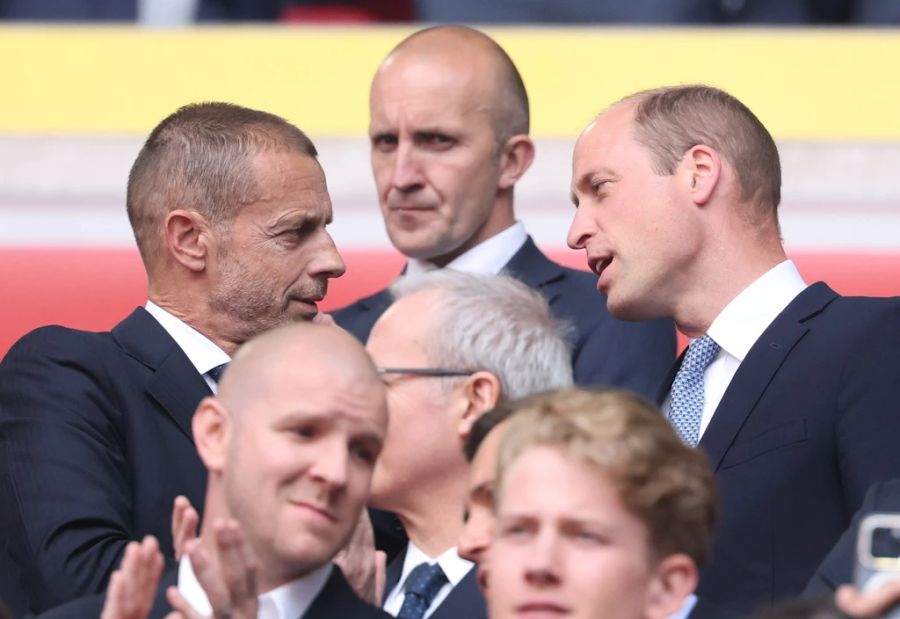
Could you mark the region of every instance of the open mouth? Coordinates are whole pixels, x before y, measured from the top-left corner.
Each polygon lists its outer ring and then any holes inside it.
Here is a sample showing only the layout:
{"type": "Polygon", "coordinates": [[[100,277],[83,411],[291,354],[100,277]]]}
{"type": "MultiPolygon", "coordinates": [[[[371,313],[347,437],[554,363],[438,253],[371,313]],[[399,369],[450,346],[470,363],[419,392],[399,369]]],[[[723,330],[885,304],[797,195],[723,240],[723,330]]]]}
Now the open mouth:
{"type": "Polygon", "coordinates": [[[601,276],[603,272],[613,261],[613,257],[611,256],[604,258],[593,258],[589,259],[588,264],[590,269],[599,276],[601,276]]]}

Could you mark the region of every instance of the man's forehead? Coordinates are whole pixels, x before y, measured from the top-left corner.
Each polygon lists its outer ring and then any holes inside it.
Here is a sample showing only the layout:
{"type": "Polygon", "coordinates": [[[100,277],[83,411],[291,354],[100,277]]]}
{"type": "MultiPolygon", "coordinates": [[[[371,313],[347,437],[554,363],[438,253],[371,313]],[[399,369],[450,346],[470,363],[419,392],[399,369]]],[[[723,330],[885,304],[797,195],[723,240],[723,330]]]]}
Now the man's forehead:
{"type": "Polygon", "coordinates": [[[496,80],[486,80],[484,71],[479,71],[477,66],[469,64],[460,64],[458,59],[429,57],[399,61],[382,67],[373,80],[370,98],[370,109],[373,121],[390,121],[393,114],[401,110],[406,120],[413,119],[416,124],[422,124],[451,121],[460,115],[489,115],[499,103],[496,80]]]}

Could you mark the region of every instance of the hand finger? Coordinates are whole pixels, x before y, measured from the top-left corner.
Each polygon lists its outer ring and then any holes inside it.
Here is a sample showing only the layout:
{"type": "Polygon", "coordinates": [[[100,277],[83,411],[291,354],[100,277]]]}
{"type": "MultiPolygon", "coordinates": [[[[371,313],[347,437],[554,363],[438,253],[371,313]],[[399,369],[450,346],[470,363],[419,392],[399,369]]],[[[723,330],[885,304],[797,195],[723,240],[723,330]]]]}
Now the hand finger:
{"type": "Polygon", "coordinates": [[[136,542],[129,542],[126,546],[125,552],[119,568],[111,577],[107,592],[107,600],[101,615],[110,619],[132,617],[132,597],[133,581],[140,570],[140,545],[136,542]]]}
{"type": "Polygon", "coordinates": [[[180,618],[187,619],[207,619],[195,610],[180,593],[176,587],[171,586],[166,589],[166,597],[169,604],[171,605],[175,612],[167,616],[166,619],[170,619],[173,615],[180,618]]]}
{"type": "Polygon", "coordinates": [[[127,601],[127,597],[124,591],[124,584],[122,581],[122,573],[117,570],[111,574],[104,604],[101,614],[100,619],[120,619],[126,617],[124,609],[124,605],[127,601]]]}
{"type": "Polygon", "coordinates": [[[852,617],[861,618],[882,616],[894,605],[900,602],[900,579],[890,581],[871,591],[861,592],[855,587],[848,585],[840,586],[836,592],[835,601],[838,607],[844,612],[852,617]]]}
{"type": "Polygon", "coordinates": [[[230,594],[222,579],[219,566],[215,564],[218,558],[213,559],[202,546],[197,543],[188,554],[196,577],[198,582],[206,593],[210,604],[213,609],[230,608],[230,594]]]}
{"type": "Polygon", "coordinates": [[[387,556],[384,551],[375,551],[375,596],[374,605],[380,608],[382,605],[382,601],[386,580],[386,572],[387,556]]]}
{"type": "Polygon", "coordinates": [[[257,604],[255,566],[247,553],[242,531],[239,524],[235,520],[230,520],[215,529],[215,539],[219,553],[219,561],[224,583],[230,594],[231,608],[246,611],[252,608],[254,613],[257,604]]]}
{"type": "Polygon", "coordinates": [[[181,540],[181,533],[184,514],[190,504],[186,497],[180,495],[175,498],[173,506],[171,526],[171,530],[173,542],[175,559],[180,561],[183,549],[180,544],[181,540]]]}
{"type": "Polygon", "coordinates": [[[179,560],[184,553],[184,544],[189,540],[196,538],[199,521],[199,515],[185,496],[180,496],[175,499],[173,508],[172,523],[172,533],[174,552],[176,560],[179,560]]]}
{"type": "Polygon", "coordinates": [[[139,567],[139,571],[132,580],[133,586],[131,591],[132,603],[137,616],[144,617],[149,614],[153,606],[154,600],[164,565],[164,561],[159,548],[159,544],[155,537],[146,535],[139,548],[138,556],[139,562],[135,567],[139,567]]]}

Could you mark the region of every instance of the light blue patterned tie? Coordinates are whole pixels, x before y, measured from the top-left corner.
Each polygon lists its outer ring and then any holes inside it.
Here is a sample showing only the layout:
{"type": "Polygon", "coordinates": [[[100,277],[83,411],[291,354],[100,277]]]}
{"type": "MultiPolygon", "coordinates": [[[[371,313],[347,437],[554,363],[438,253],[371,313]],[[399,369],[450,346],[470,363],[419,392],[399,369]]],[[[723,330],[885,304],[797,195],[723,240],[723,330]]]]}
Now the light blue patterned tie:
{"type": "Polygon", "coordinates": [[[396,618],[401,619],[422,619],[437,593],[448,581],[447,577],[442,570],[439,564],[433,564],[421,563],[413,569],[406,580],[405,595],[402,606],[396,618]]]}
{"type": "Polygon", "coordinates": [[[690,344],[672,384],[669,407],[669,420],[676,432],[685,444],[695,448],[699,441],[700,426],[704,405],[704,371],[716,356],[720,348],[708,335],[704,335],[690,344]]]}

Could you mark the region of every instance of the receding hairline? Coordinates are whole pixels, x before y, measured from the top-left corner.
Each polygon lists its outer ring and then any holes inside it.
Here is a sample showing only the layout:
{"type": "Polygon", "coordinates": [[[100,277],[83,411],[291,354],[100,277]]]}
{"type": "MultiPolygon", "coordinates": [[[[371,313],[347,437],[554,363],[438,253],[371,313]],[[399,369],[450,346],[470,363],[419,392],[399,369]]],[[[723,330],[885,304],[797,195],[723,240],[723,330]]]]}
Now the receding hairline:
{"type": "Polygon", "coordinates": [[[489,64],[471,62],[466,66],[477,66],[480,72],[487,66],[493,70],[495,79],[488,80],[491,87],[489,106],[499,139],[518,134],[528,134],[530,130],[530,115],[528,95],[522,77],[508,52],[488,35],[471,27],[460,25],[437,25],[414,32],[397,44],[383,60],[376,73],[376,78],[394,61],[408,57],[418,61],[435,61],[458,64],[465,54],[490,60],[489,64]]]}

